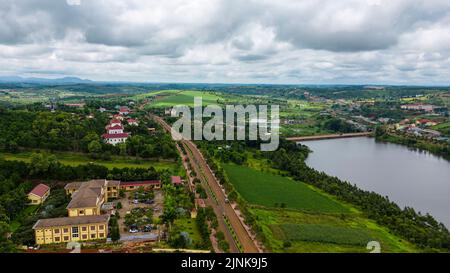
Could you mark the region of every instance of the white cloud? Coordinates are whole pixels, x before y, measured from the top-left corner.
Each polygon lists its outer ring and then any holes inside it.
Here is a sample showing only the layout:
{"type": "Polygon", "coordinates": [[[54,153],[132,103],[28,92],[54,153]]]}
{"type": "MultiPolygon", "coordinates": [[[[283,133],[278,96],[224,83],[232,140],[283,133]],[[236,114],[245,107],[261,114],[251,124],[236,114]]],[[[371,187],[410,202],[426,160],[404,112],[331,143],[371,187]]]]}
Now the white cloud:
{"type": "Polygon", "coordinates": [[[72,75],[101,80],[174,81],[217,82],[332,83],[378,82],[383,83],[450,83],[447,70],[450,57],[450,3],[446,0],[342,0],[338,1],[330,0],[167,0],[98,0],[92,1],[70,0],[65,1],[41,0],[2,0],[0,6],[0,74],[43,75],[72,75]]]}
{"type": "Polygon", "coordinates": [[[66,0],[67,4],[73,6],[77,6],[81,5],[81,0],[66,0]]]}

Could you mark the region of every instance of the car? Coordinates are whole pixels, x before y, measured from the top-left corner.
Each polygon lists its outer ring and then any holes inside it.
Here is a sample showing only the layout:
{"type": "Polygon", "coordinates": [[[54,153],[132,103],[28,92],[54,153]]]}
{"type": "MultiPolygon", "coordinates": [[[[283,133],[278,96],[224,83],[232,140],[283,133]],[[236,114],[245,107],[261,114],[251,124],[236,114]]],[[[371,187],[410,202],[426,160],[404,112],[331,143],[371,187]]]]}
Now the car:
{"type": "Polygon", "coordinates": [[[150,225],[145,225],[143,229],[143,232],[151,232],[152,230],[152,226],[150,225]]]}
{"type": "Polygon", "coordinates": [[[156,202],[153,200],[147,200],[146,199],[145,204],[153,204],[156,202]]]}
{"type": "Polygon", "coordinates": [[[132,233],[137,233],[140,231],[137,229],[130,229],[129,232],[132,233]]]}
{"type": "Polygon", "coordinates": [[[133,199],[133,204],[139,204],[139,200],[135,199],[134,201],[133,199]]]}

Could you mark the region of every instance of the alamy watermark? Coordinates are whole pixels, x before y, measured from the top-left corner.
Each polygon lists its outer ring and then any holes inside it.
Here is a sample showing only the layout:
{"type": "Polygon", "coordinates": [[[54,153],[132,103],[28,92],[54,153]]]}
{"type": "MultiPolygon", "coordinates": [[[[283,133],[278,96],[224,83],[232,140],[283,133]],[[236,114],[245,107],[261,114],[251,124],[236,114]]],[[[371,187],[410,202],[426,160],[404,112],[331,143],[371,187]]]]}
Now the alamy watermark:
{"type": "Polygon", "coordinates": [[[279,131],[280,127],[279,112],[279,105],[257,105],[226,105],[224,109],[217,105],[209,105],[203,108],[203,102],[201,97],[194,97],[194,110],[193,115],[189,106],[183,105],[178,105],[172,108],[172,117],[181,117],[173,124],[171,132],[174,140],[206,140],[210,141],[215,140],[225,140],[229,141],[236,140],[248,140],[255,141],[259,140],[262,142],[260,147],[262,151],[274,151],[278,149],[279,143],[279,131]],[[207,122],[203,123],[203,118],[210,118],[207,122]]]}

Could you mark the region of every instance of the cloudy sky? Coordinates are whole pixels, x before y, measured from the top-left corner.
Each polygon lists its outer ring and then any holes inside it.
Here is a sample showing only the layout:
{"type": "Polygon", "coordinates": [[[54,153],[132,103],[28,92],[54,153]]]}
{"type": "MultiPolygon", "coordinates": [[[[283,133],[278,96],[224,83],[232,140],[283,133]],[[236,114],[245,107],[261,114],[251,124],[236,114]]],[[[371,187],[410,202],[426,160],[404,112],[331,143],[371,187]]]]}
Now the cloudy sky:
{"type": "Polygon", "coordinates": [[[162,82],[280,83],[339,83],[450,84],[450,0],[215,0],[0,0],[0,77],[12,75],[46,77],[76,76],[96,80],[162,82]]]}

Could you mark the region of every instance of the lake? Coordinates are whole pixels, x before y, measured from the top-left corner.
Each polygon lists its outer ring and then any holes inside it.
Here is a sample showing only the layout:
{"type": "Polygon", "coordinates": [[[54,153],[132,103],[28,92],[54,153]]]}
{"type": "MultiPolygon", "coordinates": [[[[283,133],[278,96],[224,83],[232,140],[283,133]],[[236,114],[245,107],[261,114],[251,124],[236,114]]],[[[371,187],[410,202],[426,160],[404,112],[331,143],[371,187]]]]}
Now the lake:
{"type": "Polygon", "coordinates": [[[444,159],[429,153],[410,149],[405,146],[394,144],[376,142],[373,138],[361,137],[356,138],[332,139],[328,140],[308,141],[301,143],[308,146],[313,151],[306,162],[309,166],[356,185],[362,189],[376,192],[384,196],[388,196],[390,200],[396,202],[400,207],[409,206],[423,214],[427,212],[450,228],[450,163],[444,159]]]}

